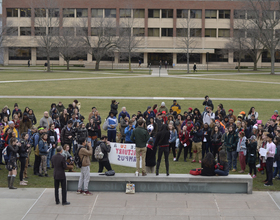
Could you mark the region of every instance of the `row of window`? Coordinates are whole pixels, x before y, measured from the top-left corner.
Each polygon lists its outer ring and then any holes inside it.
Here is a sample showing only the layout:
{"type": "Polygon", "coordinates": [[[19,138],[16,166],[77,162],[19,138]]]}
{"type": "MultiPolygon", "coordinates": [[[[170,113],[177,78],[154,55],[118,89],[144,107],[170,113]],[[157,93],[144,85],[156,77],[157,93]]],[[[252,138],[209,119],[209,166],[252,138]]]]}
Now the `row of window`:
{"type": "MultiPolygon", "coordinates": [[[[139,18],[145,18],[145,9],[120,9],[119,14],[120,18],[132,18],[130,17],[139,18]]],[[[173,9],[148,9],[148,18],[173,18],[173,9]]],[[[230,10],[205,10],[205,19],[215,19],[217,18],[222,19],[230,19],[230,10]]],[[[191,10],[185,9],[177,9],[177,18],[195,18],[202,19],[202,10],[198,10],[192,9],[191,10]]],[[[19,8],[21,9],[13,8],[7,8],[7,17],[31,17],[31,8],[19,8]]],[[[88,17],[88,8],[80,9],[74,9],[64,8],[62,11],[64,17],[88,17]]],[[[116,9],[91,9],[91,17],[97,17],[101,18],[106,17],[116,18],[116,9]]],[[[58,8],[52,9],[48,9],[34,8],[35,17],[47,17],[45,16],[60,17],[60,12],[58,8]]]]}
{"type": "MultiPolygon", "coordinates": [[[[9,60],[27,60],[31,59],[31,47],[23,48],[9,47],[9,60]]],[[[215,49],[215,54],[208,54],[207,59],[208,62],[228,62],[228,54],[220,49],[215,49]]],[[[201,54],[195,53],[191,53],[189,57],[189,61],[196,63],[201,63],[201,54]]],[[[187,57],[185,53],[177,53],[177,64],[183,64],[187,63],[187,57]]],[[[36,52],[36,60],[47,60],[46,56],[42,55],[45,53],[37,47],[36,52]]],[[[271,62],[271,57],[268,51],[262,51],[262,62],[271,62]]],[[[83,52],[85,53],[77,57],[72,58],[71,60],[87,60],[87,52],[83,52]]],[[[245,53],[240,62],[253,62],[252,58],[245,53]]],[[[59,60],[59,52],[57,51],[51,55],[51,60],[59,60]]],[[[143,52],[136,57],[132,58],[132,62],[138,63],[139,57],[143,58],[143,52]]],[[[104,56],[101,61],[114,61],[114,57],[104,56]]],[[[280,53],[278,50],[275,54],[275,61],[280,63],[280,53]]],[[[237,62],[237,54],[234,54],[234,62],[237,62]]],[[[121,58],[119,62],[125,62],[129,60],[121,58]]],[[[93,56],[93,62],[95,59],[93,56]]],[[[122,57],[120,53],[120,57],[122,57]]]]}
{"type": "MultiPolygon", "coordinates": [[[[173,28],[148,28],[148,37],[173,37],[173,28]]],[[[187,37],[188,35],[191,37],[202,37],[202,28],[191,28],[189,35],[187,29],[181,28],[176,28],[176,37],[187,37]]],[[[10,27],[7,31],[8,36],[31,36],[31,27],[21,27],[18,29],[17,27],[10,27]],[[20,31],[18,35],[18,30],[20,31]]],[[[49,27],[48,29],[40,27],[35,27],[34,30],[35,36],[44,36],[48,33],[49,35],[58,36],[61,30],[57,27],[49,27]]],[[[66,35],[71,36],[85,36],[88,32],[88,28],[83,28],[65,27],[61,29],[66,35]]],[[[230,37],[230,29],[218,29],[218,31],[215,29],[209,29],[205,28],[205,37],[216,37],[218,33],[218,38],[219,37],[230,37]]],[[[91,27],[91,36],[98,36],[101,32],[105,35],[116,35],[116,28],[107,28],[103,29],[91,27]]],[[[145,36],[145,28],[133,28],[132,30],[127,28],[123,28],[122,31],[129,35],[138,36],[145,36]]]]}

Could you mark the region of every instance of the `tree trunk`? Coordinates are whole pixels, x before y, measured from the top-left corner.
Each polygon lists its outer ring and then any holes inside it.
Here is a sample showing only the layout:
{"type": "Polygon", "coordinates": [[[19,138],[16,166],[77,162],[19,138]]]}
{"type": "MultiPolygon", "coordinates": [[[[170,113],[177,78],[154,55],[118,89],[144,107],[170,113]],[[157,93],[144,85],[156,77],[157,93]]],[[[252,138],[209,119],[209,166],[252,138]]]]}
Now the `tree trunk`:
{"type": "Polygon", "coordinates": [[[239,57],[238,62],[238,72],[240,72],[240,64],[241,62],[239,57]]]}
{"type": "Polygon", "coordinates": [[[95,59],[97,60],[96,61],[95,70],[98,71],[99,69],[100,60],[95,59]]]}
{"type": "Polygon", "coordinates": [[[67,65],[67,70],[70,70],[69,66],[70,60],[68,60],[66,61],[67,65]]]}
{"type": "Polygon", "coordinates": [[[187,45],[187,73],[189,73],[189,45],[187,45]]]}
{"type": "Polygon", "coordinates": [[[129,52],[129,72],[132,72],[131,65],[131,54],[129,52]]]}
{"type": "Polygon", "coordinates": [[[273,47],[271,50],[271,74],[275,74],[274,69],[275,59],[275,54],[274,53],[275,51],[273,47]]]}
{"type": "Polygon", "coordinates": [[[47,57],[47,72],[50,72],[50,58],[48,54],[47,57]]]}
{"type": "Polygon", "coordinates": [[[254,63],[253,71],[257,71],[257,60],[255,60],[254,63]]]}

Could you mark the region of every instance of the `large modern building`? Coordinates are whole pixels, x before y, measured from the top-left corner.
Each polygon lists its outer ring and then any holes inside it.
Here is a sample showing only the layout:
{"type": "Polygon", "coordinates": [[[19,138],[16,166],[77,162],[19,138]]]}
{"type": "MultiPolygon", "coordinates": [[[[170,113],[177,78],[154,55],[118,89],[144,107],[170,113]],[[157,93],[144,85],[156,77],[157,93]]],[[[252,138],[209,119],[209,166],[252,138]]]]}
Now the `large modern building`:
{"type": "MultiPolygon", "coordinates": [[[[178,67],[186,66],[186,44],[183,44],[181,35],[182,29],[187,27],[192,38],[189,44],[190,59],[190,63],[197,63],[198,66],[205,67],[207,63],[211,66],[228,67],[232,67],[236,66],[236,60],[232,52],[224,53],[225,45],[234,34],[235,24],[238,20],[249,17],[250,12],[245,10],[242,1],[234,0],[121,0],[57,0],[53,10],[58,21],[57,24],[58,28],[66,27],[73,30],[75,36],[77,24],[85,24],[88,29],[88,36],[94,39],[95,19],[99,18],[109,19],[117,25],[128,19],[134,18],[134,24],[130,33],[143,37],[143,41],[137,48],[138,56],[133,58],[133,62],[137,63],[140,58],[145,67],[147,64],[158,65],[159,60],[166,61],[171,65],[178,67]]],[[[36,12],[38,9],[32,5],[30,0],[3,0],[3,26],[8,26],[13,32],[10,38],[14,40],[8,42],[4,51],[4,65],[21,64],[26,64],[30,58],[32,65],[40,65],[44,63],[46,59],[39,51],[39,46],[36,40],[36,30],[43,28],[41,27],[36,27],[36,19],[45,19],[39,18],[36,12]]],[[[115,52],[113,57],[103,57],[101,65],[109,65],[122,66],[127,65],[127,59],[121,59],[120,53],[115,52]]],[[[72,60],[72,64],[86,63],[87,64],[94,64],[95,60],[94,56],[85,52],[84,54],[72,60]]],[[[265,50],[259,59],[258,66],[270,66],[270,55],[265,50]]],[[[65,63],[62,57],[58,54],[52,58],[51,63],[57,65],[64,65],[65,63]]],[[[252,66],[253,64],[249,56],[244,55],[242,61],[242,65],[252,66]]],[[[52,0],[37,0],[37,2],[48,2],[52,0]]],[[[47,9],[43,16],[48,17],[48,9],[47,9]]],[[[276,55],[276,61],[280,62],[280,57],[276,55]]],[[[276,16],[275,12],[272,16],[276,16]]],[[[46,32],[50,31],[46,28],[46,32]]]]}

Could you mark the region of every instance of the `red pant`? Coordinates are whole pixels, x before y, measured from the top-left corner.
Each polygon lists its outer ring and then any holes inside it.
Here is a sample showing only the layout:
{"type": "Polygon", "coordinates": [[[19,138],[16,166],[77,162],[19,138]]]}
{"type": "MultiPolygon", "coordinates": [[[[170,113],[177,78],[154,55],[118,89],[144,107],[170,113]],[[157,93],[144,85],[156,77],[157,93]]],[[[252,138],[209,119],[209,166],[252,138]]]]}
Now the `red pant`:
{"type": "Polygon", "coordinates": [[[239,160],[241,168],[241,170],[245,170],[246,166],[246,156],[244,156],[244,154],[241,150],[239,153],[239,160]]]}

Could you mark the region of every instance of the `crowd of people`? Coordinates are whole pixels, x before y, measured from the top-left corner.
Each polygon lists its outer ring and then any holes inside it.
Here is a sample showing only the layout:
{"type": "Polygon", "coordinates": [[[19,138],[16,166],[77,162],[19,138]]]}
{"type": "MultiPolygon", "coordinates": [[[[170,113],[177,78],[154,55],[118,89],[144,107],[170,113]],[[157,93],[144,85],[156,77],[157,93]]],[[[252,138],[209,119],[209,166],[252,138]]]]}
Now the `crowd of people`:
{"type": "Polygon", "coordinates": [[[174,162],[178,162],[182,153],[185,162],[190,159],[192,163],[200,162],[203,169],[202,175],[228,175],[229,171],[237,172],[237,160],[239,159],[241,169],[238,173],[244,173],[247,164],[253,179],[257,174],[255,164],[262,175],[266,169],[266,178],[264,182],[266,186],[272,185],[273,178],[279,179],[280,161],[280,117],[276,109],[270,120],[264,123],[253,106],[246,115],[245,111],[235,114],[233,109],[225,110],[222,104],[218,105],[215,113],[212,101],[206,96],[203,104],[203,113],[197,108],[188,107],[187,111],[182,112],[181,107],[175,99],[169,109],[163,102],[159,105],[148,106],[146,110],[130,115],[124,106],[119,113],[119,104],[116,100],[112,100],[108,116],[102,120],[97,108],[93,107],[87,118],[80,114],[81,103],[75,100],[65,108],[62,102],[51,104],[49,111],[45,111],[38,124],[33,110],[26,106],[23,112],[15,102],[12,112],[7,105],[1,110],[0,119],[1,151],[5,150],[8,173],[8,184],[10,189],[14,189],[14,180],[17,174],[17,168],[20,167],[20,185],[24,186],[28,184],[27,168],[31,166],[29,158],[34,150],[35,160],[33,167],[33,174],[42,177],[48,177],[48,170],[51,169],[52,159],[58,146],[62,146],[61,154],[66,160],[66,170],[73,171],[75,165],[74,158],[75,152],[79,151],[79,156],[88,158],[82,162],[80,182],[78,189],[78,193],[90,194],[87,189],[89,178],[90,162],[95,161],[94,153],[96,146],[103,142],[102,152],[106,155],[99,163],[99,172],[103,172],[104,167],[108,170],[112,169],[108,159],[108,154],[110,150],[110,142],[131,143],[136,143],[136,172],[139,176],[140,168],[140,157],[142,157],[142,175],[155,172],[158,176],[162,155],[164,154],[166,170],[166,174],[169,175],[169,155],[171,151],[174,162]],[[265,156],[259,153],[262,147],[268,152],[265,156]],[[107,136],[101,135],[103,129],[107,132],[107,136]],[[82,191],[82,184],[84,184],[84,191],[82,191]],[[155,156],[158,152],[157,162],[155,156]]]}

